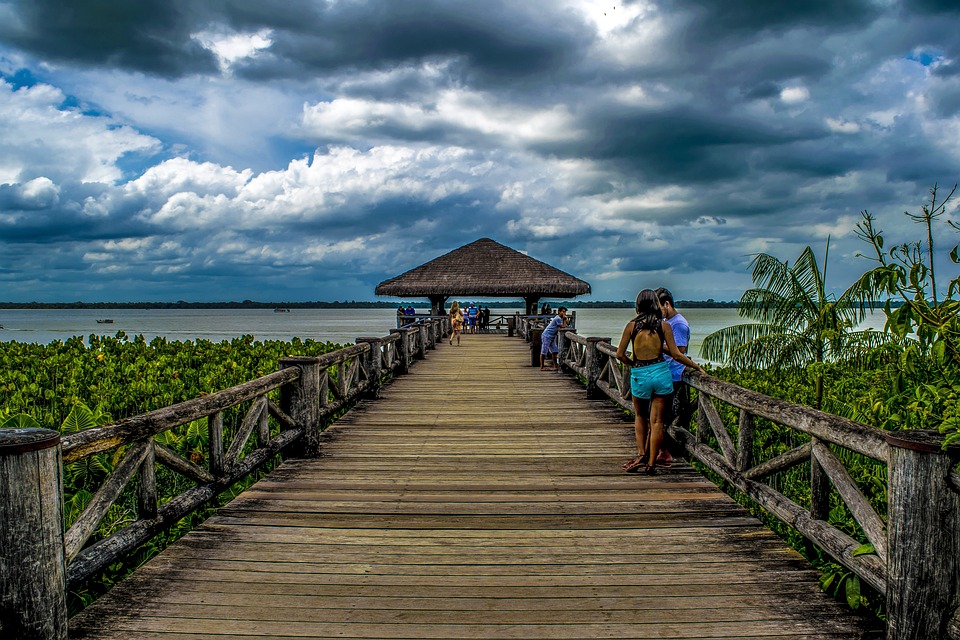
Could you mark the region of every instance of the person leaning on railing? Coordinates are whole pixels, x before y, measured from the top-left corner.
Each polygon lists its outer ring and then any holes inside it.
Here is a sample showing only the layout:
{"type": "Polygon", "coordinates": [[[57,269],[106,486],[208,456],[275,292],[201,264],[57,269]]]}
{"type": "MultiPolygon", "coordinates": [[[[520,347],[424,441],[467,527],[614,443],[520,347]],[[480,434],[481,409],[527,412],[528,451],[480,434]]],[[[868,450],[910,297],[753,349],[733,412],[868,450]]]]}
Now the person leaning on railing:
{"type": "Polygon", "coordinates": [[[635,307],[637,316],[625,326],[616,354],[618,360],[631,367],[631,392],[634,407],[637,456],[623,465],[623,469],[629,473],[642,471],[650,476],[656,474],[656,465],[664,435],[663,415],[665,400],[673,391],[673,383],[669,363],[663,358],[666,351],[674,360],[700,371],[704,370],[676,347],[672,326],[664,319],[663,311],[656,293],[649,289],[643,289],[637,296],[635,307]],[[645,400],[650,403],[649,426],[645,410],[645,400]],[[626,355],[628,348],[632,351],[630,358],[626,355]],[[648,425],[650,439],[647,447],[648,425]],[[649,461],[644,465],[645,457],[649,461]]]}
{"type": "Polygon", "coordinates": [[[556,338],[560,328],[564,327],[566,322],[566,307],[560,306],[557,311],[557,315],[547,324],[541,335],[541,344],[540,371],[548,370],[557,368],[556,358],[558,350],[556,338]],[[547,358],[549,358],[549,367],[547,364],[547,358]]]}

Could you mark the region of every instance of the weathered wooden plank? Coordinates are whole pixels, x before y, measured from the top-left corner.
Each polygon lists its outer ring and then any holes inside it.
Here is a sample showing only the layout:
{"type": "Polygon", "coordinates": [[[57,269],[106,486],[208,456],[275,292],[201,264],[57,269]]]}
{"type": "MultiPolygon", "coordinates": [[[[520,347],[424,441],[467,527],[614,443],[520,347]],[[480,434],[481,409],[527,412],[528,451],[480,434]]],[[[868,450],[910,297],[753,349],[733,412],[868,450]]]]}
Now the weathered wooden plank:
{"type": "Polygon", "coordinates": [[[92,498],[82,513],[64,535],[65,556],[68,561],[76,555],[94,532],[102,519],[126,485],[132,478],[147,455],[148,448],[152,446],[152,441],[144,441],[135,444],[128,450],[105,482],[92,498]]]}
{"type": "Polygon", "coordinates": [[[112,425],[88,429],[63,437],[63,461],[68,463],[99,452],[111,450],[123,444],[145,439],[175,426],[187,423],[215,413],[222,409],[259,396],[297,378],[300,373],[295,370],[279,371],[238,386],[124,420],[112,425]]]}

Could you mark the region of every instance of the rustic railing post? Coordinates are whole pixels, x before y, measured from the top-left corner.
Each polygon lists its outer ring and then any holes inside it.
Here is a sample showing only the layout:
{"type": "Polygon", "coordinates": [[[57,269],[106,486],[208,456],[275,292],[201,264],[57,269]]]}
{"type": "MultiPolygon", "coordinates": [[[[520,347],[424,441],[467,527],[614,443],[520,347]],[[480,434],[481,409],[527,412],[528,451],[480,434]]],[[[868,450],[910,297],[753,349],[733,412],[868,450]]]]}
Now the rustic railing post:
{"type": "Polygon", "coordinates": [[[567,333],[576,333],[575,329],[564,328],[559,330],[557,338],[558,344],[558,371],[567,371],[568,369],[564,363],[567,352],[569,348],[570,342],[567,337],[567,333]]]}
{"type": "Polygon", "coordinates": [[[605,399],[606,395],[597,385],[602,369],[604,355],[599,352],[597,346],[599,342],[611,343],[611,338],[587,337],[586,339],[584,365],[587,379],[586,385],[587,395],[587,399],[605,399]]]}
{"type": "Polygon", "coordinates": [[[431,350],[435,349],[437,340],[436,337],[436,326],[434,320],[431,318],[422,325],[424,330],[426,331],[426,348],[431,350]]]}
{"type": "Polygon", "coordinates": [[[921,640],[947,637],[946,630],[957,608],[960,583],[960,499],[949,484],[949,476],[955,461],[941,449],[942,440],[938,433],[921,431],[889,432],[886,437],[889,445],[888,476],[888,545],[886,602],[887,624],[887,640],[921,640]]]}
{"type": "Polygon", "coordinates": [[[4,487],[0,499],[0,547],[3,553],[3,562],[0,568],[0,637],[21,640],[66,640],[67,634],[66,588],[62,505],[62,470],[59,433],[45,429],[0,429],[0,486],[4,487]]]}
{"type": "Polygon", "coordinates": [[[319,359],[315,357],[288,357],[279,359],[279,368],[299,367],[301,376],[294,382],[280,388],[280,405],[282,410],[295,420],[304,432],[300,440],[295,446],[292,453],[293,457],[313,458],[319,456],[320,436],[323,426],[320,419],[320,395],[321,389],[319,359]]]}
{"type": "Polygon", "coordinates": [[[397,374],[404,374],[408,373],[411,367],[412,355],[411,341],[412,337],[410,333],[407,329],[391,329],[390,334],[399,333],[401,338],[399,344],[398,354],[397,355],[399,360],[397,370],[397,374]]]}
{"type": "Polygon", "coordinates": [[[415,355],[416,359],[423,359],[426,357],[427,343],[426,328],[422,325],[413,328],[413,332],[415,335],[415,347],[416,351],[415,355]]]}
{"type": "Polygon", "coordinates": [[[363,396],[369,399],[374,399],[378,398],[382,387],[383,367],[382,344],[384,339],[377,337],[360,337],[356,339],[356,343],[366,343],[370,345],[370,350],[365,354],[364,361],[364,367],[367,373],[368,379],[368,386],[363,396]]]}
{"type": "MultiPolygon", "coordinates": [[[[810,457],[810,503],[809,514],[814,520],[828,521],[830,512],[830,497],[831,487],[829,478],[813,452],[812,447],[810,457]]],[[[816,546],[811,540],[804,538],[803,544],[809,558],[816,557],[816,546]]],[[[813,446],[822,441],[814,436],[810,441],[813,446]]]]}

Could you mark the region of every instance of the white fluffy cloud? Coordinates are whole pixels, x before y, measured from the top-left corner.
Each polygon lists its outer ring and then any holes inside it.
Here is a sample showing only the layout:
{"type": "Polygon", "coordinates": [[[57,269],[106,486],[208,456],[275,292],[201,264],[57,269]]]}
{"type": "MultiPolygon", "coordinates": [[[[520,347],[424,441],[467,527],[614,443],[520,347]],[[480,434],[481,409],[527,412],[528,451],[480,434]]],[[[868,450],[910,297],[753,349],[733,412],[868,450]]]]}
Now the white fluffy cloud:
{"type": "Polygon", "coordinates": [[[12,184],[46,176],[57,180],[112,183],[122,179],[122,172],[116,164],[126,154],[150,154],[160,150],[160,142],[127,126],[119,125],[109,118],[85,115],[76,108],[62,108],[66,98],[59,89],[46,84],[18,88],[0,79],[0,121],[8,124],[0,128],[0,183],[12,184]]]}

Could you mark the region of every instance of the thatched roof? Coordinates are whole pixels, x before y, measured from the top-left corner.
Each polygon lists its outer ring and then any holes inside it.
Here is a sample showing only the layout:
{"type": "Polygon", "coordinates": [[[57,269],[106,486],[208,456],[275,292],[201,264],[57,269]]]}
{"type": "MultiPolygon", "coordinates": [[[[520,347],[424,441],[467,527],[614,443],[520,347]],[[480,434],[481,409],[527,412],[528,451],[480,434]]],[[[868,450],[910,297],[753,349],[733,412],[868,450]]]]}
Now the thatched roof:
{"type": "Polygon", "coordinates": [[[379,284],[374,292],[378,295],[395,296],[525,296],[531,295],[565,297],[591,293],[591,289],[588,283],[558,269],[487,238],[482,238],[379,284]]]}

